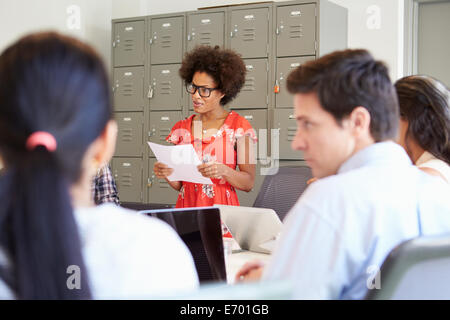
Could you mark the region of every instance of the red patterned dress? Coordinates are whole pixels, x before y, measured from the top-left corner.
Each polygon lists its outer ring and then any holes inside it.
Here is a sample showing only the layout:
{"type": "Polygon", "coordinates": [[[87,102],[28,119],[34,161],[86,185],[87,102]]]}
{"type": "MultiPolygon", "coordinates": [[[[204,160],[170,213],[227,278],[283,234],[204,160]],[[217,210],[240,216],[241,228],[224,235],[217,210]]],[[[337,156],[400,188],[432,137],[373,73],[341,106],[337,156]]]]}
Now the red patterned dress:
{"type": "MultiPolygon", "coordinates": [[[[234,111],[230,111],[225,120],[221,128],[212,137],[201,140],[195,139],[191,131],[194,115],[180,121],[175,124],[166,140],[176,145],[181,144],[192,144],[201,161],[205,162],[216,161],[225,164],[236,171],[237,163],[237,153],[236,143],[238,138],[247,135],[255,142],[257,141],[255,132],[248,121],[234,111]]],[[[212,179],[213,185],[187,182],[183,180],[176,204],[176,208],[191,207],[211,206],[215,204],[234,205],[239,205],[239,201],[234,187],[229,184],[225,179],[212,179]]]]}

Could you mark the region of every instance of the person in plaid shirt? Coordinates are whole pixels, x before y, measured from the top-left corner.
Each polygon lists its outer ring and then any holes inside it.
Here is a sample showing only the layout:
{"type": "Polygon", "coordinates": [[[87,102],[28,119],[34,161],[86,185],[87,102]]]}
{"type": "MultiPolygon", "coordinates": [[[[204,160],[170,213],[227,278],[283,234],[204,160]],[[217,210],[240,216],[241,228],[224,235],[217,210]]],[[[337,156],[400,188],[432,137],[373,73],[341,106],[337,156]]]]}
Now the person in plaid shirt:
{"type": "Polygon", "coordinates": [[[100,204],[110,202],[120,206],[116,184],[111,171],[110,167],[106,164],[98,170],[97,174],[93,181],[92,188],[93,196],[95,204],[100,204]]]}

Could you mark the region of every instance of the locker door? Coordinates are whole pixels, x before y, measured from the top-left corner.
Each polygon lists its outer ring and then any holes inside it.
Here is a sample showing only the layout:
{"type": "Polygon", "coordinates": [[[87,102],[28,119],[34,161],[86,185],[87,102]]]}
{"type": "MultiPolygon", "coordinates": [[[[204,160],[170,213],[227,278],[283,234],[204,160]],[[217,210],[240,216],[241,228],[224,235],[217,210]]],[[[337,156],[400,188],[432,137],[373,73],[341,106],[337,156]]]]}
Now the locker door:
{"type": "MultiPolygon", "coordinates": [[[[254,152],[256,158],[258,158],[258,151],[257,147],[265,143],[267,144],[267,141],[261,141],[259,138],[260,129],[264,129],[268,131],[267,128],[267,110],[238,110],[239,115],[240,115],[246,119],[251,125],[255,131],[256,134],[258,138],[258,141],[256,145],[255,143],[255,148],[254,152]]],[[[267,148],[266,147],[266,152],[268,152],[267,148]]],[[[268,135],[270,133],[267,133],[267,137],[268,135]]]]}
{"type": "MultiPolygon", "coordinates": [[[[295,117],[293,109],[275,109],[274,112],[274,129],[279,129],[279,134],[274,136],[273,142],[276,143],[278,142],[279,148],[279,158],[285,160],[303,160],[303,154],[301,151],[293,150],[291,148],[291,144],[294,139],[297,130],[295,117]]],[[[272,156],[274,153],[274,149],[276,146],[272,143],[271,147],[272,149],[272,156]]]]}
{"type": "Polygon", "coordinates": [[[145,102],[144,97],[144,67],[122,67],[120,68],[114,68],[113,102],[114,110],[117,111],[143,111],[145,102]]]}
{"type": "Polygon", "coordinates": [[[153,167],[156,160],[154,157],[149,160],[149,176],[147,180],[148,203],[163,204],[175,204],[178,196],[178,192],[170,186],[168,182],[164,179],[158,179],[155,175],[153,171],[153,167]]]}
{"type": "Polygon", "coordinates": [[[315,4],[300,4],[302,5],[282,6],[277,8],[277,26],[276,30],[277,38],[277,56],[315,55],[315,36],[316,32],[315,23],[315,4]]]}
{"type": "Polygon", "coordinates": [[[183,48],[183,17],[173,17],[171,18],[157,18],[151,20],[150,45],[150,50],[151,64],[181,63],[183,48]]]}
{"type": "Polygon", "coordinates": [[[278,108],[293,108],[293,96],[287,91],[286,84],[286,80],[290,72],[292,71],[305,62],[310,60],[314,60],[316,56],[310,56],[308,57],[279,58],[278,57],[276,68],[276,76],[275,85],[279,85],[279,92],[275,94],[275,106],[278,108]]]}
{"type": "MultiPolygon", "coordinates": [[[[150,112],[150,116],[148,137],[148,141],[155,143],[166,145],[171,145],[165,139],[169,134],[171,130],[175,123],[183,119],[181,111],[173,111],[169,112],[150,112]]],[[[153,151],[150,151],[150,156],[154,157],[153,151]]]]}
{"type": "Polygon", "coordinates": [[[241,54],[243,58],[249,58],[268,57],[268,45],[269,41],[268,37],[269,33],[269,8],[260,8],[258,9],[234,10],[231,14],[231,29],[230,33],[231,41],[231,48],[241,54]]]}
{"type": "Polygon", "coordinates": [[[144,58],[145,54],[144,43],[144,21],[136,21],[134,22],[126,22],[116,23],[114,26],[114,36],[112,46],[113,46],[114,64],[115,67],[122,66],[144,65],[144,58]]]}
{"type": "Polygon", "coordinates": [[[130,157],[137,156],[142,156],[143,134],[143,112],[133,112],[131,113],[115,113],[115,118],[118,124],[118,132],[115,156],[126,156],[130,157]]]}
{"type": "Polygon", "coordinates": [[[205,13],[193,14],[188,16],[187,39],[187,50],[190,51],[197,45],[208,45],[213,47],[217,45],[224,47],[224,12],[217,12],[215,13],[205,13]]]}
{"type": "Polygon", "coordinates": [[[236,98],[230,104],[230,108],[236,109],[239,108],[268,108],[268,63],[267,59],[245,59],[244,61],[247,71],[245,84],[236,98]]]}
{"type": "Polygon", "coordinates": [[[183,86],[183,82],[178,73],[181,64],[175,64],[173,65],[160,65],[151,67],[150,76],[150,85],[148,95],[149,100],[150,98],[150,110],[182,110],[183,86]]]}
{"type": "Polygon", "coordinates": [[[112,162],[113,164],[113,172],[116,183],[118,190],[119,197],[122,202],[142,202],[143,200],[142,186],[143,178],[143,166],[142,159],[122,158],[113,158],[112,162]]]}

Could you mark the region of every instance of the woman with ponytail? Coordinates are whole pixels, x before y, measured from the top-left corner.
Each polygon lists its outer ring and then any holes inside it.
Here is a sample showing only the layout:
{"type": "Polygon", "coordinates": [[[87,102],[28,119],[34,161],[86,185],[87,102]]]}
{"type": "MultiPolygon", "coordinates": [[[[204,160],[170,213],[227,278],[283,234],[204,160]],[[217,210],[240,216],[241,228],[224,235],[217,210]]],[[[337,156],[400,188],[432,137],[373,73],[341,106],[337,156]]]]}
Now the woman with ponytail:
{"type": "Polygon", "coordinates": [[[427,173],[440,177],[450,184],[450,94],[448,88],[437,80],[427,76],[409,76],[398,80],[395,84],[399,102],[400,110],[400,126],[398,142],[403,146],[414,164],[427,173]]]}
{"type": "Polygon", "coordinates": [[[52,33],[40,33],[24,37],[4,51],[0,57],[0,153],[5,167],[0,178],[0,289],[0,298],[42,299],[134,298],[167,295],[198,287],[198,281],[193,260],[187,248],[171,227],[157,220],[131,213],[110,203],[95,207],[91,195],[91,181],[100,167],[109,161],[114,151],[117,127],[113,120],[107,76],[100,58],[90,47],[72,38],[52,33]]]}

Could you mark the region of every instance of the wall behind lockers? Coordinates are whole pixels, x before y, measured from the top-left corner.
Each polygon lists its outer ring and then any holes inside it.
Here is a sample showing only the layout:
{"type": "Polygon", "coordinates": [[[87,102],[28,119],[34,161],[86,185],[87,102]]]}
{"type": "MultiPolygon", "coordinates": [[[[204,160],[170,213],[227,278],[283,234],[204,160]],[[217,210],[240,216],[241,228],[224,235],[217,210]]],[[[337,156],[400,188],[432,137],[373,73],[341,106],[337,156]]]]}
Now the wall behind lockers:
{"type": "MultiPolygon", "coordinates": [[[[192,10],[202,7],[257,2],[261,0],[165,0],[161,1],[151,0],[40,0],[1,0],[0,5],[0,51],[23,34],[39,30],[52,29],[62,32],[72,34],[90,43],[98,50],[105,60],[106,65],[110,66],[111,48],[111,19],[159,14],[192,10]]],[[[353,48],[361,47],[370,50],[377,58],[385,61],[390,68],[390,73],[393,80],[403,76],[403,8],[404,0],[331,0],[348,9],[348,47],[353,48]]]]}
{"type": "MultiPolygon", "coordinates": [[[[111,51],[111,22],[113,2],[110,0],[97,0],[93,1],[85,0],[0,0],[0,36],[0,51],[2,51],[9,45],[20,37],[31,32],[47,30],[52,30],[72,35],[85,41],[92,45],[101,55],[105,60],[106,65],[109,66],[111,51]]],[[[132,2],[123,0],[123,2],[132,2]]]]}

